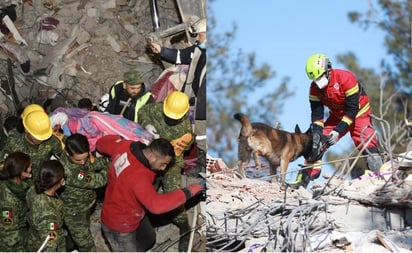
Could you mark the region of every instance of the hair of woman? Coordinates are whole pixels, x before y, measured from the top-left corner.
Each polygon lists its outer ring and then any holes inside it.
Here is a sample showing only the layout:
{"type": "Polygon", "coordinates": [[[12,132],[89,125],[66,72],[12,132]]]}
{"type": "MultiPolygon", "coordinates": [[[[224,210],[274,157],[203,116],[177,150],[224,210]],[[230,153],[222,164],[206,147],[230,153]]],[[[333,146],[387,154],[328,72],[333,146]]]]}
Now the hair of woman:
{"type": "Polygon", "coordinates": [[[42,163],[39,173],[39,178],[36,180],[35,185],[35,189],[38,194],[43,192],[46,190],[50,189],[55,185],[60,182],[60,181],[65,175],[64,168],[62,164],[57,160],[47,160],[42,163]]]}
{"type": "Polygon", "coordinates": [[[86,136],[76,133],[67,137],[66,141],[65,142],[65,149],[70,156],[72,156],[75,154],[82,154],[88,152],[89,152],[90,146],[86,136]]]}
{"type": "Polygon", "coordinates": [[[9,154],[4,162],[4,166],[2,170],[0,170],[0,179],[3,179],[1,180],[17,177],[21,175],[21,173],[25,171],[29,167],[31,163],[31,159],[30,156],[22,152],[14,152],[10,154],[9,154]]]}

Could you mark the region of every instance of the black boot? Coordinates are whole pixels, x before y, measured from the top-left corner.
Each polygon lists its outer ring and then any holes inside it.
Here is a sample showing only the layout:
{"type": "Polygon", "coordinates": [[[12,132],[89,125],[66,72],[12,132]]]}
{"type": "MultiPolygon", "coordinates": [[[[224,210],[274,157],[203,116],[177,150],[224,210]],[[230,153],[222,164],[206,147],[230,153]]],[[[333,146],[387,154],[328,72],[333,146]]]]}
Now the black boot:
{"type": "Polygon", "coordinates": [[[186,173],[188,177],[199,178],[199,173],[205,173],[206,171],[206,152],[203,150],[199,148],[197,148],[197,157],[196,166],[194,167],[186,173]]]}
{"type": "Polygon", "coordinates": [[[188,252],[188,248],[189,244],[190,234],[191,230],[189,224],[187,223],[183,223],[185,224],[179,224],[179,231],[180,237],[178,247],[179,252],[188,252]]]}
{"type": "Polygon", "coordinates": [[[368,169],[372,171],[374,174],[379,175],[380,173],[380,169],[382,165],[383,164],[382,159],[379,154],[370,154],[367,158],[367,163],[368,169]]]}

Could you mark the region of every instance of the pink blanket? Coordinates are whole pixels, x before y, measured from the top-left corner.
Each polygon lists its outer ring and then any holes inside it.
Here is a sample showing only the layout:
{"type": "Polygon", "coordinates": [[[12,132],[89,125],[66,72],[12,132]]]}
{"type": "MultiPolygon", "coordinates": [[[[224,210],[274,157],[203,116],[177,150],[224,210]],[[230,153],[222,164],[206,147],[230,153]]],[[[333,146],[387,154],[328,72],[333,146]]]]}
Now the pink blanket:
{"type": "Polygon", "coordinates": [[[68,120],[67,124],[72,134],[73,133],[79,133],[85,135],[89,142],[91,151],[94,151],[96,142],[99,138],[105,135],[117,134],[128,140],[140,141],[141,142],[147,144],[153,139],[153,135],[147,131],[137,123],[129,120],[119,115],[116,115],[94,111],[86,113],[82,110],[78,108],[58,108],[52,113],[63,112],[68,115],[68,120]]]}

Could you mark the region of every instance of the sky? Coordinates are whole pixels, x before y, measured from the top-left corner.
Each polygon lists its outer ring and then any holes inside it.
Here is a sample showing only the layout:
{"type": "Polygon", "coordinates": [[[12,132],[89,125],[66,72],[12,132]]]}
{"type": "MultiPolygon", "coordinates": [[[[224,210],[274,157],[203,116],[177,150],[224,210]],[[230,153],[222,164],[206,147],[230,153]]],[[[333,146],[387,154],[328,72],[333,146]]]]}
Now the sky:
{"type": "MultiPolygon", "coordinates": [[[[254,52],[258,62],[269,64],[276,73],[274,84],[279,83],[283,77],[290,77],[289,88],[295,92],[295,96],[287,99],[283,106],[283,113],[278,116],[282,127],[288,131],[293,131],[296,124],[300,126],[302,130],[306,130],[310,123],[310,110],[308,98],[308,93],[310,82],[305,73],[305,64],[308,57],[315,53],[323,53],[329,56],[334,68],[345,68],[335,60],[335,55],[353,52],[356,56],[360,66],[378,69],[380,61],[384,56],[386,51],[383,45],[383,32],[371,26],[367,31],[358,25],[349,21],[347,13],[354,10],[364,14],[370,7],[370,2],[377,8],[376,0],[337,0],[333,1],[323,0],[301,1],[262,0],[252,1],[225,0],[217,0],[209,5],[215,14],[217,34],[231,29],[233,22],[238,26],[234,41],[231,45],[232,52],[236,52],[240,49],[245,53],[254,52]]],[[[351,144],[347,135],[343,140],[337,143],[331,150],[346,147],[351,144]]]]}

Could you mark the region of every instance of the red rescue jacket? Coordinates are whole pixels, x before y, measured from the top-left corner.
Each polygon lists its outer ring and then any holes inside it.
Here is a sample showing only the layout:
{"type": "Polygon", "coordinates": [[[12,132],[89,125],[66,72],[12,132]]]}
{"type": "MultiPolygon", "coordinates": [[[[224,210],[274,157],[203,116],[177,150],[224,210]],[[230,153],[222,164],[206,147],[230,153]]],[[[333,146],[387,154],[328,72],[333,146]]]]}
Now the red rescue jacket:
{"type": "Polygon", "coordinates": [[[337,131],[342,132],[348,126],[352,124],[356,117],[358,117],[367,113],[371,113],[370,108],[369,99],[362,87],[360,85],[355,75],[349,71],[338,69],[331,69],[329,73],[330,77],[328,85],[324,89],[319,89],[315,82],[311,82],[309,98],[311,104],[312,116],[312,122],[323,127],[324,117],[324,106],[328,107],[330,111],[330,114],[339,119],[341,119],[341,123],[337,127],[337,131]]]}
{"type": "Polygon", "coordinates": [[[96,146],[98,151],[111,157],[112,160],[108,172],[108,180],[101,215],[102,222],[109,228],[116,231],[127,233],[135,231],[139,226],[141,221],[144,217],[147,209],[150,213],[159,214],[168,212],[176,208],[185,203],[186,199],[185,193],[180,188],[171,192],[163,194],[158,193],[153,185],[156,174],[154,171],[147,167],[131,152],[130,147],[133,141],[121,139],[118,135],[108,135],[101,138],[97,141],[96,146]]]}

